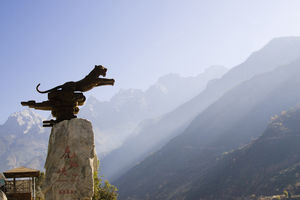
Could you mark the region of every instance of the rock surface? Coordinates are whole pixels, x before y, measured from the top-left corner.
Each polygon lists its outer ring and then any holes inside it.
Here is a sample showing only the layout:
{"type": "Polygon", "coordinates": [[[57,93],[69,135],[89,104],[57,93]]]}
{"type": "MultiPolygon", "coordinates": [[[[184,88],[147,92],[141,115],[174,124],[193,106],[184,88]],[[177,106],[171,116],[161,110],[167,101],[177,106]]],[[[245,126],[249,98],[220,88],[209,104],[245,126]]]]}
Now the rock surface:
{"type": "Polygon", "coordinates": [[[93,175],[95,170],[97,170],[97,159],[94,142],[94,135],[91,124],[88,120],[74,118],[76,119],[66,120],[61,122],[53,126],[49,140],[48,153],[45,165],[46,175],[46,179],[42,189],[45,196],[45,200],[91,200],[93,193],[93,175]]]}
{"type": "Polygon", "coordinates": [[[5,193],[0,190],[0,200],[7,200],[7,198],[5,194],[3,194],[5,193]]]}

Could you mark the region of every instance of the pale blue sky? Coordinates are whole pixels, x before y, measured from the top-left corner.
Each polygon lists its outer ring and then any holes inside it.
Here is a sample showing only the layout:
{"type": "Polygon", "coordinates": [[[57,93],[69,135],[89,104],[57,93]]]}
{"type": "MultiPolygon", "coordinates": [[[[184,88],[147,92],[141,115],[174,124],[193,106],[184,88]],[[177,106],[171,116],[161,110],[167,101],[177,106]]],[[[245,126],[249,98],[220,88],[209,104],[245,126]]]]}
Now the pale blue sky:
{"type": "Polygon", "coordinates": [[[223,65],[229,68],[245,60],[250,53],[260,48],[274,37],[287,36],[300,36],[300,0],[168,0],[99,0],[95,1],[63,0],[39,1],[35,0],[17,1],[4,1],[0,2],[0,56],[1,78],[0,125],[13,112],[23,109],[19,104],[23,100],[46,100],[46,95],[42,95],[35,92],[35,86],[41,82],[41,89],[48,89],[66,81],[82,79],[96,64],[102,64],[108,68],[107,77],[116,78],[116,85],[112,87],[95,88],[92,92],[88,92],[86,96],[93,95],[100,99],[108,99],[121,88],[138,88],[145,89],[160,76],[169,73],[178,73],[185,76],[198,74],[211,65],[223,65]]]}

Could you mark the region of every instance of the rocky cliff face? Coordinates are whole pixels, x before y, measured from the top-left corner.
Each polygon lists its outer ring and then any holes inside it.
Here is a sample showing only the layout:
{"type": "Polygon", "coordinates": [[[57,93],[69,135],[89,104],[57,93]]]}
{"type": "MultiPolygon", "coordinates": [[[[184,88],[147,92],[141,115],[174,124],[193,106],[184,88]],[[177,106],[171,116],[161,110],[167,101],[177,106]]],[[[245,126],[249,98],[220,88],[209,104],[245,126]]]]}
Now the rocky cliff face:
{"type": "Polygon", "coordinates": [[[27,109],[22,111],[12,114],[3,125],[0,126],[0,169],[3,171],[8,169],[15,168],[21,166],[26,166],[32,168],[39,169],[43,169],[43,167],[46,155],[48,139],[50,130],[42,127],[43,118],[31,110],[27,109]]]}
{"type": "Polygon", "coordinates": [[[211,168],[207,170],[206,174],[197,180],[184,195],[186,199],[236,199],[249,196],[255,194],[256,196],[282,194],[284,190],[288,190],[294,194],[300,194],[300,179],[299,175],[300,171],[300,155],[299,151],[300,141],[300,107],[287,111],[283,111],[279,114],[272,117],[272,120],[260,138],[252,141],[249,145],[231,152],[225,152],[219,157],[211,168]]]}

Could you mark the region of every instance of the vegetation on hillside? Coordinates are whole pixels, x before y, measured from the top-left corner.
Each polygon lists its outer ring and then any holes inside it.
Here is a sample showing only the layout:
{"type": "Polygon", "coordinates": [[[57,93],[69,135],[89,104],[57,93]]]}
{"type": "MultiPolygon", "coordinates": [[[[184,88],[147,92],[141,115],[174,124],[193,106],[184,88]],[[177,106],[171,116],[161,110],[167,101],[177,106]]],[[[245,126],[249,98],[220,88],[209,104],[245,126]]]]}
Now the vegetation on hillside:
{"type": "Polygon", "coordinates": [[[287,112],[283,112],[278,116],[272,118],[270,124],[261,137],[244,147],[236,150],[229,153],[225,153],[220,157],[215,166],[208,170],[206,174],[198,182],[193,185],[194,189],[187,192],[187,199],[192,199],[200,196],[206,199],[218,199],[221,197],[224,199],[250,199],[251,196],[257,197],[262,196],[272,196],[276,195],[287,196],[287,192],[292,195],[300,195],[300,156],[299,152],[300,140],[300,107],[287,112]]]}
{"type": "MultiPolygon", "coordinates": [[[[117,200],[118,194],[117,192],[118,190],[115,186],[111,185],[106,179],[103,183],[103,181],[100,176],[100,179],[98,175],[98,171],[97,169],[94,173],[94,195],[92,199],[93,200],[117,200]]],[[[99,167],[99,162],[98,165],[99,167]]]]}

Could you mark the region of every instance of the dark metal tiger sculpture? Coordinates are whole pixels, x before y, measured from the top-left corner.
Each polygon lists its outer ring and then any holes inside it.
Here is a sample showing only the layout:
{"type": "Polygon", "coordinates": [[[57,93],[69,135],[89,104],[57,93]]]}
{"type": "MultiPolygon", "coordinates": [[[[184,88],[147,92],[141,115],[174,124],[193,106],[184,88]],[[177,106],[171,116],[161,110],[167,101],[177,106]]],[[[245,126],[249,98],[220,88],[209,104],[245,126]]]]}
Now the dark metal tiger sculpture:
{"type": "Polygon", "coordinates": [[[42,110],[51,110],[52,116],[56,118],[56,120],[49,120],[43,121],[43,127],[51,127],[55,124],[64,120],[69,120],[73,118],[76,118],[76,114],[78,114],[79,110],[78,106],[82,106],[86,99],[83,93],[90,90],[95,87],[106,85],[114,85],[114,79],[99,78],[99,76],[106,76],[107,69],[100,65],[95,65],[95,68],[84,78],[76,82],[70,81],[46,91],[40,91],[39,88],[40,84],[36,85],[36,90],[40,93],[48,93],[48,101],[37,103],[33,100],[25,102],[20,102],[24,106],[28,106],[35,109],[42,110]]]}

